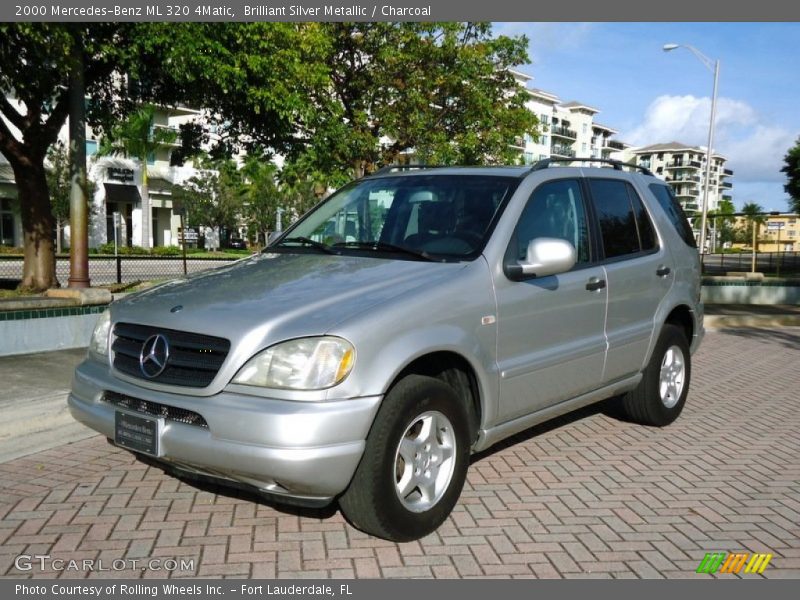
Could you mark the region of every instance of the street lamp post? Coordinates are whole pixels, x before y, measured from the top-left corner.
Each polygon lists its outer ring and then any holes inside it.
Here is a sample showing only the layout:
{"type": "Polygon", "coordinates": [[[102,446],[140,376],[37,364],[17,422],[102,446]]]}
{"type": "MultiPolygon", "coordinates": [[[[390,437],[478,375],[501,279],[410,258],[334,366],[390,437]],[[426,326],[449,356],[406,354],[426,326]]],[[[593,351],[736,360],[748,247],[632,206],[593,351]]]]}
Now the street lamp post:
{"type": "Polygon", "coordinates": [[[708,135],[708,142],[706,156],[705,183],[702,205],[701,216],[700,247],[700,253],[705,254],[706,232],[709,192],[711,184],[711,176],[712,150],[714,135],[715,118],[718,83],[720,64],[719,60],[713,61],[691,45],[680,45],[671,43],[663,45],[663,51],[668,52],[683,47],[690,51],[712,72],[714,77],[710,119],[708,135]]]}

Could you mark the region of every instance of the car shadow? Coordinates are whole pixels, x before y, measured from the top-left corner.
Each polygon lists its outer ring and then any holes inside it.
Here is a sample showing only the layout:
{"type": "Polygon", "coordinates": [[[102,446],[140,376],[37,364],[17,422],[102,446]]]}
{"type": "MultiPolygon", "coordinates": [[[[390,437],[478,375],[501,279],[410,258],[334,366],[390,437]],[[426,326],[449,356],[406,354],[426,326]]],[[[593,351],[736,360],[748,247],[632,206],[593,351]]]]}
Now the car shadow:
{"type": "Polygon", "coordinates": [[[482,451],[475,454],[471,457],[471,464],[474,464],[499,452],[575,422],[600,414],[622,421],[628,422],[630,420],[625,415],[621,405],[620,397],[615,397],[584,407],[524,430],[505,439],[482,451]]]}

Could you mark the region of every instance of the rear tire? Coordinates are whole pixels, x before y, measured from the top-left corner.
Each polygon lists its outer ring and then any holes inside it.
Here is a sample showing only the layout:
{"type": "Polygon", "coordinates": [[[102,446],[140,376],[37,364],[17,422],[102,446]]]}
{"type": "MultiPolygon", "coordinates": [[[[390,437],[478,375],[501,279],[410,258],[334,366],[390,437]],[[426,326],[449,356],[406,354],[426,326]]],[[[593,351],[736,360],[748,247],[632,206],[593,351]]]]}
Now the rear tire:
{"type": "Polygon", "coordinates": [[[665,426],[673,422],[679,415],[684,407],[689,388],[691,373],[691,359],[688,342],[683,331],[673,324],[665,324],[659,337],[650,360],[643,373],[643,378],[635,389],[622,396],[621,403],[625,415],[632,420],[642,424],[654,426],[665,426]]]}
{"type": "Polygon", "coordinates": [[[353,525],[364,532],[396,542],[419,539],[435,530],[446,520],[458,499],[464,484],[470,455],[469,422],[466,406],[451,387],[437,379],[418,375],[409,375],[398,382],[384,398],[367,439],[364,455],[348,488],[339,499],[340,509],[353,525]]]}

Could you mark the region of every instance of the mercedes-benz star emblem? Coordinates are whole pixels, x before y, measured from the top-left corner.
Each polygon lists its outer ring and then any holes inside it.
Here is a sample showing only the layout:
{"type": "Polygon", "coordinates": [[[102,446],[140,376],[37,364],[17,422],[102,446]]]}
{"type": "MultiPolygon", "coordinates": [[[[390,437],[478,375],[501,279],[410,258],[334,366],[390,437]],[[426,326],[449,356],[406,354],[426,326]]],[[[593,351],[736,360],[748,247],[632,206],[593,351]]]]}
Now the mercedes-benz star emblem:
{"type": "Polygon", "coordinates": [[[165,335],[157,334],[149,337],[144,343],[141,350],[139,359],[140,369],[143,375],[148,378],[154,378],[161,374],[166,367],[169,356],[169,345],[165,335]]]}

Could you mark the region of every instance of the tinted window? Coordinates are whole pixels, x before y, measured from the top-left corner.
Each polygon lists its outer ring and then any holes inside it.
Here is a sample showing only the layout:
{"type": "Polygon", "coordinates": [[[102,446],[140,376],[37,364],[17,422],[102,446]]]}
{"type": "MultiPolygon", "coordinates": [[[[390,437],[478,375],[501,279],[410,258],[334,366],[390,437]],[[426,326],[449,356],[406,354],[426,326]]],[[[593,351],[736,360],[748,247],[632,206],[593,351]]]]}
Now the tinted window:
{"type": "Polygon", "coordinates": [[[677,200],[674,196],[672,190],[669,186],[660,184],[651,184],[649,188],[664,211],[677,232],[686,243],[692,247],[696,247],[695,238],[686,216],[677,200]]]}
{"type": "Polygon", "coordinates": [[[657,248],[657,240],[653,226],[649,216],[639,196],[631,185],[626,184],[635,213],[640,242],[641,250],[646,252],[657,248]]]}
{"type": "Polygon", "coordinates": [[[602,240],[606,258],[611,258],[639,252],[640,246],[636,222],[629,193],[625,181],[611,180],[589,179],[589,183],[600,226],[602,240]]]}
{"type": "Polygon", "coordinates": [[[577,252],[577,263],[589,262],[590,258],[588,229],[584,202],[578,180],[557,180],[540,185],[532,195],[520,218],[517,229],[517,259],[521,260],[526,258],[528,244],[532,239],[540,237],[560,238],[572,243],[577,252]]]}

